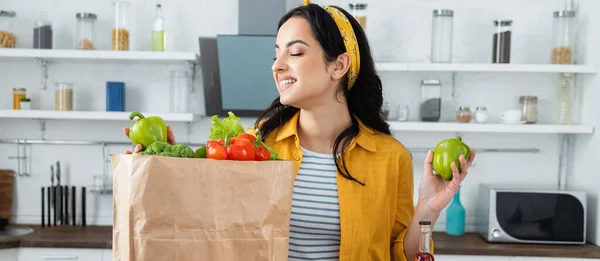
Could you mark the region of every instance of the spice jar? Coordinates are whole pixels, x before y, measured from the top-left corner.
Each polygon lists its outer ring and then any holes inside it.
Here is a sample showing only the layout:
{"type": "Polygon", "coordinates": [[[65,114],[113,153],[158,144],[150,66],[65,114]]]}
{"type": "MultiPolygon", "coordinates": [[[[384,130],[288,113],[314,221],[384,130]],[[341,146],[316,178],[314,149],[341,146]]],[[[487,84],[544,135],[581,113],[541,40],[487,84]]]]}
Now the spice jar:
{"type": "Polygon", "coordinates": [[[56,83],[55,98],[55,110],[59,110],[68,111],[73,110],[73,84],[71,83],[56,83]]]}
{"type": "Polygon", "coordinates": [[[495,20],[494,23],[496,27],[495,33],[493,37],[493,52],[492,63],[510,63],[511,49],[511,42],[512,20],[495,20]]]}
{"type": "Polygon", "coordinates": [[[482,123],[486,122],[489,116],[487,111],[486,107],[482,106],[478,107],[477,106],[474,115],[474,121],[478,123],[482,123]]]}
{"type": "Polygon", "coordinates": [[[461,106],[457,112],[456,117],[457,121],[461,123],[467,123],[471,122],[472,116],[472,114],[470,108],[466,106],[461,106]]]}
{"type": "Polygon", "coordinates": [[[130,34],[128,22],[129,16],[128,10],[130,6],[130,3],[126,1],[122,1],[113,1],[113,5],[115,9],[114,18],[115,23],[112,32],[112,50],[129,50],[129,39],[130,34]]]}
{"type": "Polygon", "coordinates": [[[367,4],[365,3],[351,3],[349,4],[350,8],[350,12],[352,16],[356,19],[363,29],[364,30],[366,30],[367,15],[366,14],[367,4]]]}
{"type": "Polygon", "coordinates": [[[95,50],[96,48],[94,44],[95,39],[95,23],[97,19],[97,15],[92,13],[77,13],[76,16],[77,21],[76,26],[76,32],[75,45],[76,49],[81,50],[95,50]]]}
{"type": "Polygon", "coordinates": [[[49,21],[45,12],[40,12],[38,19],[34,21],[33,38],[33,49],[53,49],[53,31],[51,22],[49,21]]]}
{"type": "Polygon", "coordinates": [[[532,123],[536,123],[538,118],[537,100],[537,96],[520,96],[519,100],[520,106],[521,104],[522,120],[524,120],[526,124],[527,123],[531,124],[532,123]]]}
{"type": "Polygon", "coordinates": [[[452,48],[453,44],[452,40],[453,28],[453,11],[444,9],[437,9],[433,11],[432,31],[431,50],[431,63],[452,63],[452,48]]]}
{"type": "Polygon", "coordinates": [[[422,121],[431,122],[435,122],[439,121],[441,114],[441,85],[439,80],[423,80],[421,84],[421,96],[420,113],[420,117],[422,121]]]}
{"type": "Polygon", "coordinates": [[[574,63],[573,56],[575,48],[576,34],[576,11],[554,11],[553,32],[552,59],[551,58],[552,64],[570,64],[574,63]]]}
{"type": "Polygon", "coordinates": [[[26,97],[26,88],[13,88],[13,109],[15,110],[19,110],[21,109],[20,104],[21,99],[25,99],[26,97]]]}
{"type": "Polygon", "coordinates": [[[15,48],[16,46],[17,37],[13,32],[13,26],[14,20],[16,16],[16,12],[12,11],[0,11],[0,48],[15,48]]]}

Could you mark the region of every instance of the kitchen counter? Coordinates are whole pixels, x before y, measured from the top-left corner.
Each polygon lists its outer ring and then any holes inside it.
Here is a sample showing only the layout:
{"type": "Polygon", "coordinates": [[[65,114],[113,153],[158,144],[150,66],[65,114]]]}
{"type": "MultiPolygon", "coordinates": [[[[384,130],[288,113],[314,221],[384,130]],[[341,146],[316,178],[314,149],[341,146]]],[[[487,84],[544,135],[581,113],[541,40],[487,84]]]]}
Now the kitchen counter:
{"type": "MultiPolygon", "coordinates": [[[[468,233],[460,237],[455,237],[449,236],[442,232],[433,232],[434,246],[434,253],[442,255],[474,255],[497,256],[526,256],[549,257],[584,258],[600,258],[600,246],[596,246],[592,244],[588,244],[581,246],[557,245],[517,244],[505,244],[501,243],[489,244],[481,237],[475,233],[468,233]]],[[[34,232],[24,237],[20,241],[6,242],[0,242],[0,249],[22,247],[76,248],[91,248],[112,249],[112,226],[62,227],[41,228],[39,225],[25,225],[34,229],[34,232]]]]}

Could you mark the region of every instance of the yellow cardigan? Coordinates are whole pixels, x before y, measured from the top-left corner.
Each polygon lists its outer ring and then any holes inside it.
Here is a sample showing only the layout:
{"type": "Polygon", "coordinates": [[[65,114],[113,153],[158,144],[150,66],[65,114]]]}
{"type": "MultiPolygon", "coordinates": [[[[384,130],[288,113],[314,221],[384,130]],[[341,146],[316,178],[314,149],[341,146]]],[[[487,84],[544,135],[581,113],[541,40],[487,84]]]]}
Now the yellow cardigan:
{"type": "MultiPolygon", "coordinates": [[[[351,175],[366,185],[364,186],[337,175],[341,233],[340,252],[340,261],[350,261],[407,260],[404,254],[403,242],[404,236],[411,221],[414,211],[413,193],[414,187],[413,169],[411,156],[407,149],[392,136],[374,131],[359,121],[359,133],[353,140],[347,150],[345,157],[347,168],[351,175]]],[[[296,170],[294,177],[298,172],[303,155],[299,143],[297,132],[297,127],[300,111],[291,120],[268,134],[265,143],[272,147],[279,155],[281,159],[295,161],[296,170]]]]}

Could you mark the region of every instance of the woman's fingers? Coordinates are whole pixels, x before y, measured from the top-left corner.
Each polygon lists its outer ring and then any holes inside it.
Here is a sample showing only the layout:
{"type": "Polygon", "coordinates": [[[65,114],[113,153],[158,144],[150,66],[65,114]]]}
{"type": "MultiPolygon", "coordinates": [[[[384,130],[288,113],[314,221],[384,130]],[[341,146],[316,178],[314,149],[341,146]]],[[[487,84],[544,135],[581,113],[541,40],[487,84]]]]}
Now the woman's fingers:
{"type": "Polygon", "coordinates": [[[423,175],[433,175],[432,168],[433,155],[433,151],[432,150],[428,150],[427,156],[425,160],[424,161],[424,171],[423,175]]]}
{"type": "Polygon", "coordinates": [[[172,145],[176,145],[176,142],[174,134],[172,129],[171,126],[167,126],[167,142],[172,145]]]}
{"type": "Polygon", "coordinates": [[[126,137],[129,138],[129,128],[125,127],[124,129],[123,127],[123,131],[126,137]]]}
{"type": "Polygon", "coordinates": [[[137,153],[141,151],[142,150],[142,146],[141,144],[137,144],[134,149],[134,152],[137,153]]]}

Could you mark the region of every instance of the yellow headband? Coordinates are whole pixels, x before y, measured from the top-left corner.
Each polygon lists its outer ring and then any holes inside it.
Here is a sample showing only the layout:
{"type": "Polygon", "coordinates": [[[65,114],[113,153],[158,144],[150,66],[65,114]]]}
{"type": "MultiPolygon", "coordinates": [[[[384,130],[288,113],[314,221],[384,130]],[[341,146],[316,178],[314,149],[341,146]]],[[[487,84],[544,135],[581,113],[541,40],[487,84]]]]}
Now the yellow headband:
{"type": "MultiPolygon", "coordinates": [[[[335,8],[328,6],[323,6],[324,9],[331,15],[339,29],[343,39],[346,51],[348,52],[351,58],[351,62],[350,67],[348,73],[348,91],[352,88],[358,77],[358,74],[360,70],[360,53],[355,33],[351,24],[345,15],[339,10],[335,8]]],[[[304,5],[310,4],[310,0],[304,0],[304,5]]]]}

